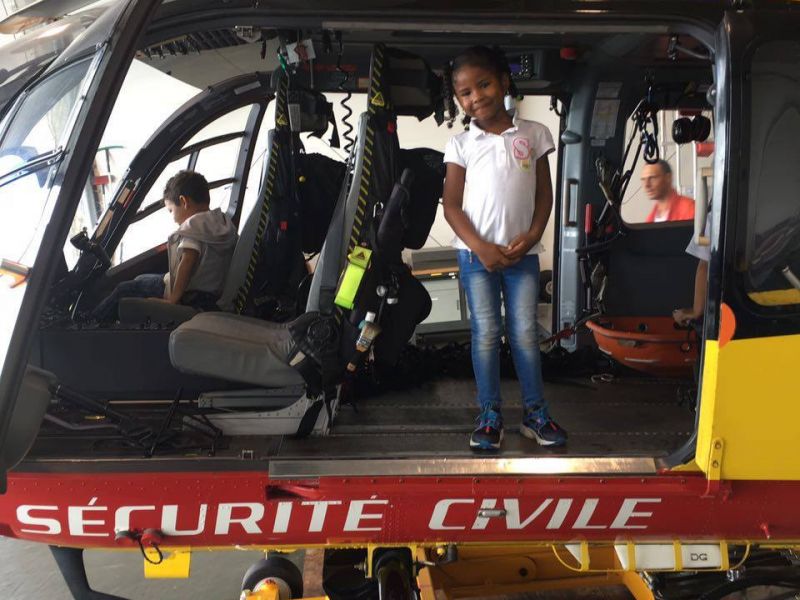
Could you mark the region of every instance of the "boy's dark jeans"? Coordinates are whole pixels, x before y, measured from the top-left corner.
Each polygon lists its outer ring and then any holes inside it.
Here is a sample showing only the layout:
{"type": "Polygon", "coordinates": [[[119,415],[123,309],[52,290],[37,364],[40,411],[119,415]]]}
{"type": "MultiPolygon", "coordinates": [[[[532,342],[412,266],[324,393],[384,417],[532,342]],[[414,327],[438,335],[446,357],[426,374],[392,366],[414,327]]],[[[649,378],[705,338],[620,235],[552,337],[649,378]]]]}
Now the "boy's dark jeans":
{"type": "MultiPolygon", "coordinates": [[[[126,281],[117,285],[113,292],[100,303],[92,312],[91,316],[101,322],[110,322],[118,319],[118,302],[124,298],[164,298],[165,286],[162,275],[156,274],[143,274],[130,281],[126,281]]],[[[180,300],[180,304],[194,307],[201,311],[211,311],[218,310],[217,302],[218,296],[209,292],[190,290],[185,293],[180,300]]]]}
{"type": "Polygon", "coordinates": [[[116,320],[118,316],[117,312],[119,300],[123,298],[163,298],[165,290],[163,275],[155,274],[142,274],[130,281],[122,282],[116,286],[112,293],[103,300],[94,310],[91,316],[102,322],[107,322],[116,320]]]}

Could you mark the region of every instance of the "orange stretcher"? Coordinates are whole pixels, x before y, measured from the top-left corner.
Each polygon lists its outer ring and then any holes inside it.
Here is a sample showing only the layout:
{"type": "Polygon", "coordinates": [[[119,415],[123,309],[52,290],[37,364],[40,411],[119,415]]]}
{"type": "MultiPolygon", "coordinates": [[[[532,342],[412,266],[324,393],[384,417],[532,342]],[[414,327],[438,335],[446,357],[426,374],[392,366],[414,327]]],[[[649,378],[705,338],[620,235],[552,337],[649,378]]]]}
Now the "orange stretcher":
{"type": "Polygon", "coordinates": [[[691,377],[698,354],[698,341],[695,329],[677,326],[671,317],[615,317],[601,316],[588,321],[587,326],[593,333],[594,338],[600,350],[625,366],[654,375],[668,377],[691,377]]]}

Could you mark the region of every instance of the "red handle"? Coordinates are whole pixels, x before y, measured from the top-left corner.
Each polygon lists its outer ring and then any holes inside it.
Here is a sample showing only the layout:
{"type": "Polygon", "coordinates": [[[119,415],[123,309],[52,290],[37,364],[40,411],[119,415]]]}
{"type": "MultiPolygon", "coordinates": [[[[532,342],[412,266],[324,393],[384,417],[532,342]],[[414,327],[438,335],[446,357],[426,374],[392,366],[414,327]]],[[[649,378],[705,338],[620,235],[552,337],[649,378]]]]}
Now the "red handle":
{"type": "Polygon", "coordinates": [[[592,233],[594,224],[593,221],[593,207],[591,203],[586,203],[585,207],[584,226],[584,231],[587,237],[592,233]]]}

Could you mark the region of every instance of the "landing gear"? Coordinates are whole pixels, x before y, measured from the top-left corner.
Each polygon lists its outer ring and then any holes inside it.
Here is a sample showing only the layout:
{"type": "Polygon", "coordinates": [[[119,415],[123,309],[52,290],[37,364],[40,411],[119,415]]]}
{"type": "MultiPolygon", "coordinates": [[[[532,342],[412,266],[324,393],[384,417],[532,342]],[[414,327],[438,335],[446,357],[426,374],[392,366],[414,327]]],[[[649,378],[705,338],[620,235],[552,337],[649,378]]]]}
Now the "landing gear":
{"type": "Polygon", "coordinates": [[[369,558],[366,550],[326,550],[325,555],[323,573],[323,588],[330,600],[415,600],[419,597],[417,588],[414,568],[410,550],[403,548],[377,549],[372,553],[372,578],[367,578],[367,562],[369,558]]]}
{"type": "Polygon", "coordinates": [[[407,549],[397,549],[388,551],[377,559],[374,567],[380,600],[416,600],[418,596],[416,590],[415,579],[410,554],[407,549]]]}
{"type": "Polygon", "coordinates": [[[95,591],[89,585],[83,558],[84,549],[49,546],[52,554],[68,588],[73,598],[77,600],[125,600],[120,597],[95,591]]]}
{"type": "Polygon", "coordinates": [[[324,552],[323,575],[323,589],[330,600],[372,600],[378,598],[378,590],[376,581],[366,578],[366,571],[367,551],[359,549],[329,549],[324,552]]]}
{"type": "Polygon", "coordinates": [[[303,578],[300,569],[289,560],[280,556],[271,556],[253,564],[245,574],[242,583],[242,599],[247,600],[254,598],[271,598],[264,594],[258,596],[259,592],[266,592],[268,587],[272,592],[271,597],[280,600],[290,600],[303,598],[303,578]]]}

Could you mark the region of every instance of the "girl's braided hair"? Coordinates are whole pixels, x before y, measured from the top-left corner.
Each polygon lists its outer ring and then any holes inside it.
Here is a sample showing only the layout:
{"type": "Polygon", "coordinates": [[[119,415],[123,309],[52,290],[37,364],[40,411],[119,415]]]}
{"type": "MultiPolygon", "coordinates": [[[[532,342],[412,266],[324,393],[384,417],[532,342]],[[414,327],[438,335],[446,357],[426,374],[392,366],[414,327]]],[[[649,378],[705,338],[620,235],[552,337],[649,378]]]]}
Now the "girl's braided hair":
{"type": "MultiPolygon", "coordinates": [[[[503,51],[497,46],[489,47],[480,45],[467,48],[444,66],[443,93],[445,105],[448,116],[447,124],[450,129],[459,113],[457,104],[454,99],[455,93],[453,86],[453,76],[461,68],[468,65],[480,67],[492,71],[500,78],[504,74],[508,75],[509,81],[508,93],[515,98],[519,98],[519,92],[513,79],[508,61],[503,51]]],[[[461,121],[466,128],[469,124],[470,117],[466,114],[461,121]]]]}

